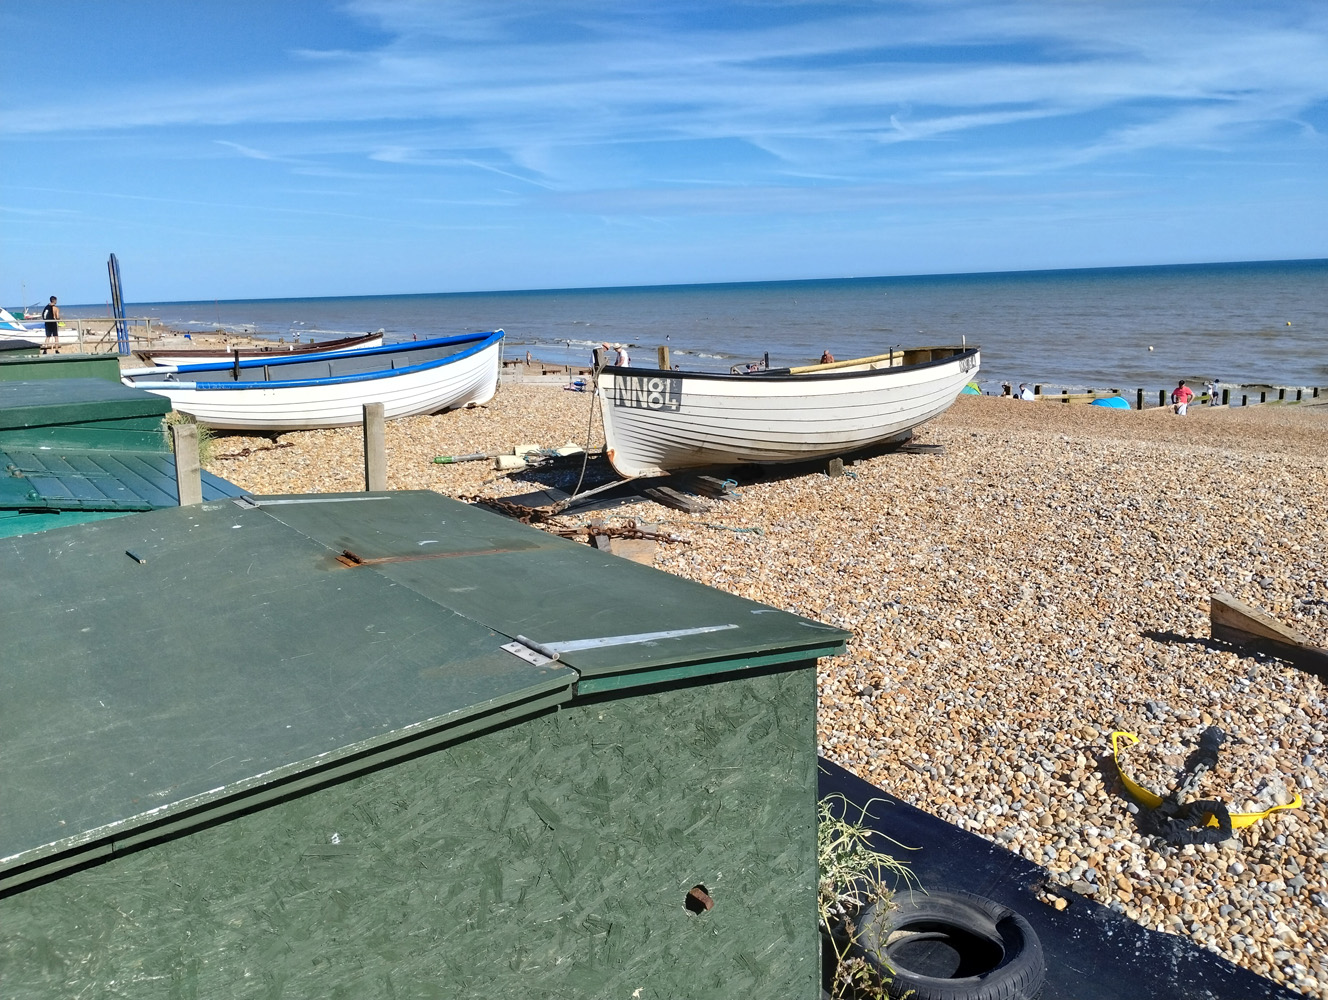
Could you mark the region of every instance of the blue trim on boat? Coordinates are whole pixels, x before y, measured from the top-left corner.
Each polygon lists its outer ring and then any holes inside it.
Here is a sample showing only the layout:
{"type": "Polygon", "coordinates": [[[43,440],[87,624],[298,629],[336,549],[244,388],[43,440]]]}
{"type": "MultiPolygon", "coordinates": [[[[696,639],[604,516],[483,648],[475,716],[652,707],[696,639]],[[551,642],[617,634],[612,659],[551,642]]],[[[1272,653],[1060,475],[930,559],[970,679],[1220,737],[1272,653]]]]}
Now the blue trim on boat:
{"type": "MultiPolygon", "coordinates": [[[[131,383],[136,387],[146,389],[243,390],[250,389],[272,389],[346,384],[394,377],[441,367],[474,355],[502,341],[504,333],[500,330],[484,335],[485,339],[462,351],[428,362],[394,369],[390,368],[338,376],[304,379],[226,382],[155,381],[151,382],[136,380],[131,383]]],[[[411,347],[437,347],[447,343],[464,342],[472,337],[452,337],[411,343],[411,347]]],[[[206,371],[229,370],[233,365],[187,366],[194,371],[201,369],[206,371]]],[[[350,353],[357,357],[373,352],[383,353],[381,347],[350,353]]],[[[328,356],[330,362],[349,356],[348,351],[328,356]]],[[[306,357],[302,359],[306,363],[317,359],[306,357]]],[[[282,363],[291,360],[283,358],[282,363]]],[[[247,367],[242,361],[241,368],[247,367]]],[[[398,346],[396,353],[401,353],[398,346]]]]}

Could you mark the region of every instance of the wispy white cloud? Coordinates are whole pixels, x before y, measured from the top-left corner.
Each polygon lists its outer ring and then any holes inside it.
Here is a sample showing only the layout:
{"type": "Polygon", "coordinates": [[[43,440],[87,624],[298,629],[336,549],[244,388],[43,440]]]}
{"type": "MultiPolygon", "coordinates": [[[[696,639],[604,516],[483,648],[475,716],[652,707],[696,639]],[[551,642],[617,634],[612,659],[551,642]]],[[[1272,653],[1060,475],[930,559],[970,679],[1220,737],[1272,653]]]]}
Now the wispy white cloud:
{"type": "Polygon", "coordinates": [[[227,140],[212,140],[217,144],[232,149],[244,157],[253,159],[269,161],[280,159],[272,154],[238,143],[227,140]]]}
{"type": "MultiPolygon", "coordinates": [[[[767,155],[766,174],[852,178],[881,171],[891,148],[943,141],[959,156],[1024,157],[1023,170],[1045,170],[1173,148],[1221,148],[1259,133],[1315,134],[1311,118],[1328,100],[1328,23],[1314,6],[1193,3],[1050,4],[967,2],[861,5],[553,4],[356,0],[343,8],[388,41],[366,50],[293,48],[290,63],[249,79],[166,89],[147,79],[131,91],[25,108],[8,101],[0,125],[10,135],[141,130],[185,125],[234,129],[290,124],[337,133],[347,152],[382,165],[484,170],[532,185],[556,188],[598,187],[609,169],[628,180],[671,183],[667,143],[736,142],[767,155]],[[623,142],[649,142],[656,146],[651,168],[621,158],[623,142]],[[394,132],[429,128],[427,144],[394,132]]],[[[215,140],[254,159],[286,160],[294,149],[261,150],[238,140],[215,140]]]]}

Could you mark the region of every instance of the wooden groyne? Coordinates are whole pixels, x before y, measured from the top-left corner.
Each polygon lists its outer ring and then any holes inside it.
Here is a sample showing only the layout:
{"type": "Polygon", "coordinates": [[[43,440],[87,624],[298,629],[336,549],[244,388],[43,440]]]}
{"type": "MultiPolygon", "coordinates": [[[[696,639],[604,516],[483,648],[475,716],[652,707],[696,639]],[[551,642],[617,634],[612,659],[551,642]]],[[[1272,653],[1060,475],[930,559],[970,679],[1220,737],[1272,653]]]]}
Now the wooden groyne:
{"type": "MultiPolygon", "coordinates": [[[[1317,387],[1304,387],[1272,386],[1261,384],[1242,384],[1221,387],[1219,399],[1214,400],[1209,392],[1196,393],[1191,401],[1191,406],[1243,406],[1268,403],[1306,403],[1328,401],[1328,390],[1317,387]]],[[[1132,409],[1140,409],[1171,406],[1170,389],[1155,390],[1139,388],[1134,390],[1110,389],[1087,389],[1076,392],[1064,387],[1058,391],[1046,391],[1043,385],[1033,385],[1034,401],[1053,402],[1069,405],[1090,404],[1097,400],[1119,397],[1131,403],[1132,409]]],[[[1006,396],[1012,395],[1005,391],[991,395],[1006,396]]]]}

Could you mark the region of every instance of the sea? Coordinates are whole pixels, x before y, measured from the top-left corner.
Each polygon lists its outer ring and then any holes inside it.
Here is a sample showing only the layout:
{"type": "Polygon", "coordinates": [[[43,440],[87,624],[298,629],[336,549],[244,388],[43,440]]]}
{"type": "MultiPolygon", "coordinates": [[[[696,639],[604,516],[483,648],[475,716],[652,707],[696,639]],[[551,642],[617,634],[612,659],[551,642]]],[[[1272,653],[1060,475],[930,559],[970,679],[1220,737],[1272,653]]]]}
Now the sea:
{"type": "Polygon", "coordinates": [[[655,366],[658,346],[668,346],[673,365],[720,372],[768,356],[772,368],[814,362],[827,350],[840,360],[882,353],[894,347],[964,344],[981,346],[980,388],[993,393],[1003,382],[1041,384],[1044,392],[1092,388],[1153,389],[1174,386],[1177,381],[1298,387],[1328,386],[1328,259],[658,286],[128,304],[130,315],[150,315],[176,330],[242,332],[276,339],[309,341],[383,330],[387,343],[502,328],[507,358],[530,357],[554,365],[589,365],[593,349],[605,342],[627,344],[635,365],[655,366]]]}

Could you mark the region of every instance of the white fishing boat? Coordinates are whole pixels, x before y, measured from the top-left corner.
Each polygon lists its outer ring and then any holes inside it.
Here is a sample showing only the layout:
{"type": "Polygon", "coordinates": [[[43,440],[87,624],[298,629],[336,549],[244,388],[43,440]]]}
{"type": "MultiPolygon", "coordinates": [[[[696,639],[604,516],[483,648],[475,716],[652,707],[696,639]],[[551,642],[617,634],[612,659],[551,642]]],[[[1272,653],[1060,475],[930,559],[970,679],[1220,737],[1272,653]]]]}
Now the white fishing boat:
{"type": "Polygon", "coordinates": [[[356,425],[362,422],[364,403],[383,402],[387,418],[429,413],[487,402],[496,392],[504,333],[500,330],[321,355],[262,358],[219,363],[134,369],[122,372],[122,382],[169,398],[176,410],[193,416],[203,425],[219,429],[276,431],[356,425]]]}
{"type": "Polygon", "coordinates": [[[902,349],[871,357],[799,367],[732,374],[605,367],[599,373],[596,390],[601,400],[608,459],[619,474],[628,478],[655,476],[710,466],[801,462],[845,454],[907,436],[912,429],[944,412],[979,369],[979,348],[961,346],[902,349]]]}
{"type": "Polygon", "coordinates": [[[165,348],[134,351],[136,355],[147,363],[157,367],[232,362],[237,352],[242,359],[280,357],[288,355],[308,356],[315,353],[320,354],[383,346],[383,331],[377,333],[320,342],[280,344],[228,348],[165,348]]]}
{"type": "MultiPolygon", "coordinates": [[[[7,310],[0,308],[0,341],[22,341],[43,344],[45,340],[44,325],[40,323],[30,326],[19,320],[7,310]]],[[[61,326],[58,343],[62,345],[74,344],[78,342],[77,331],[61,326]]]]}

